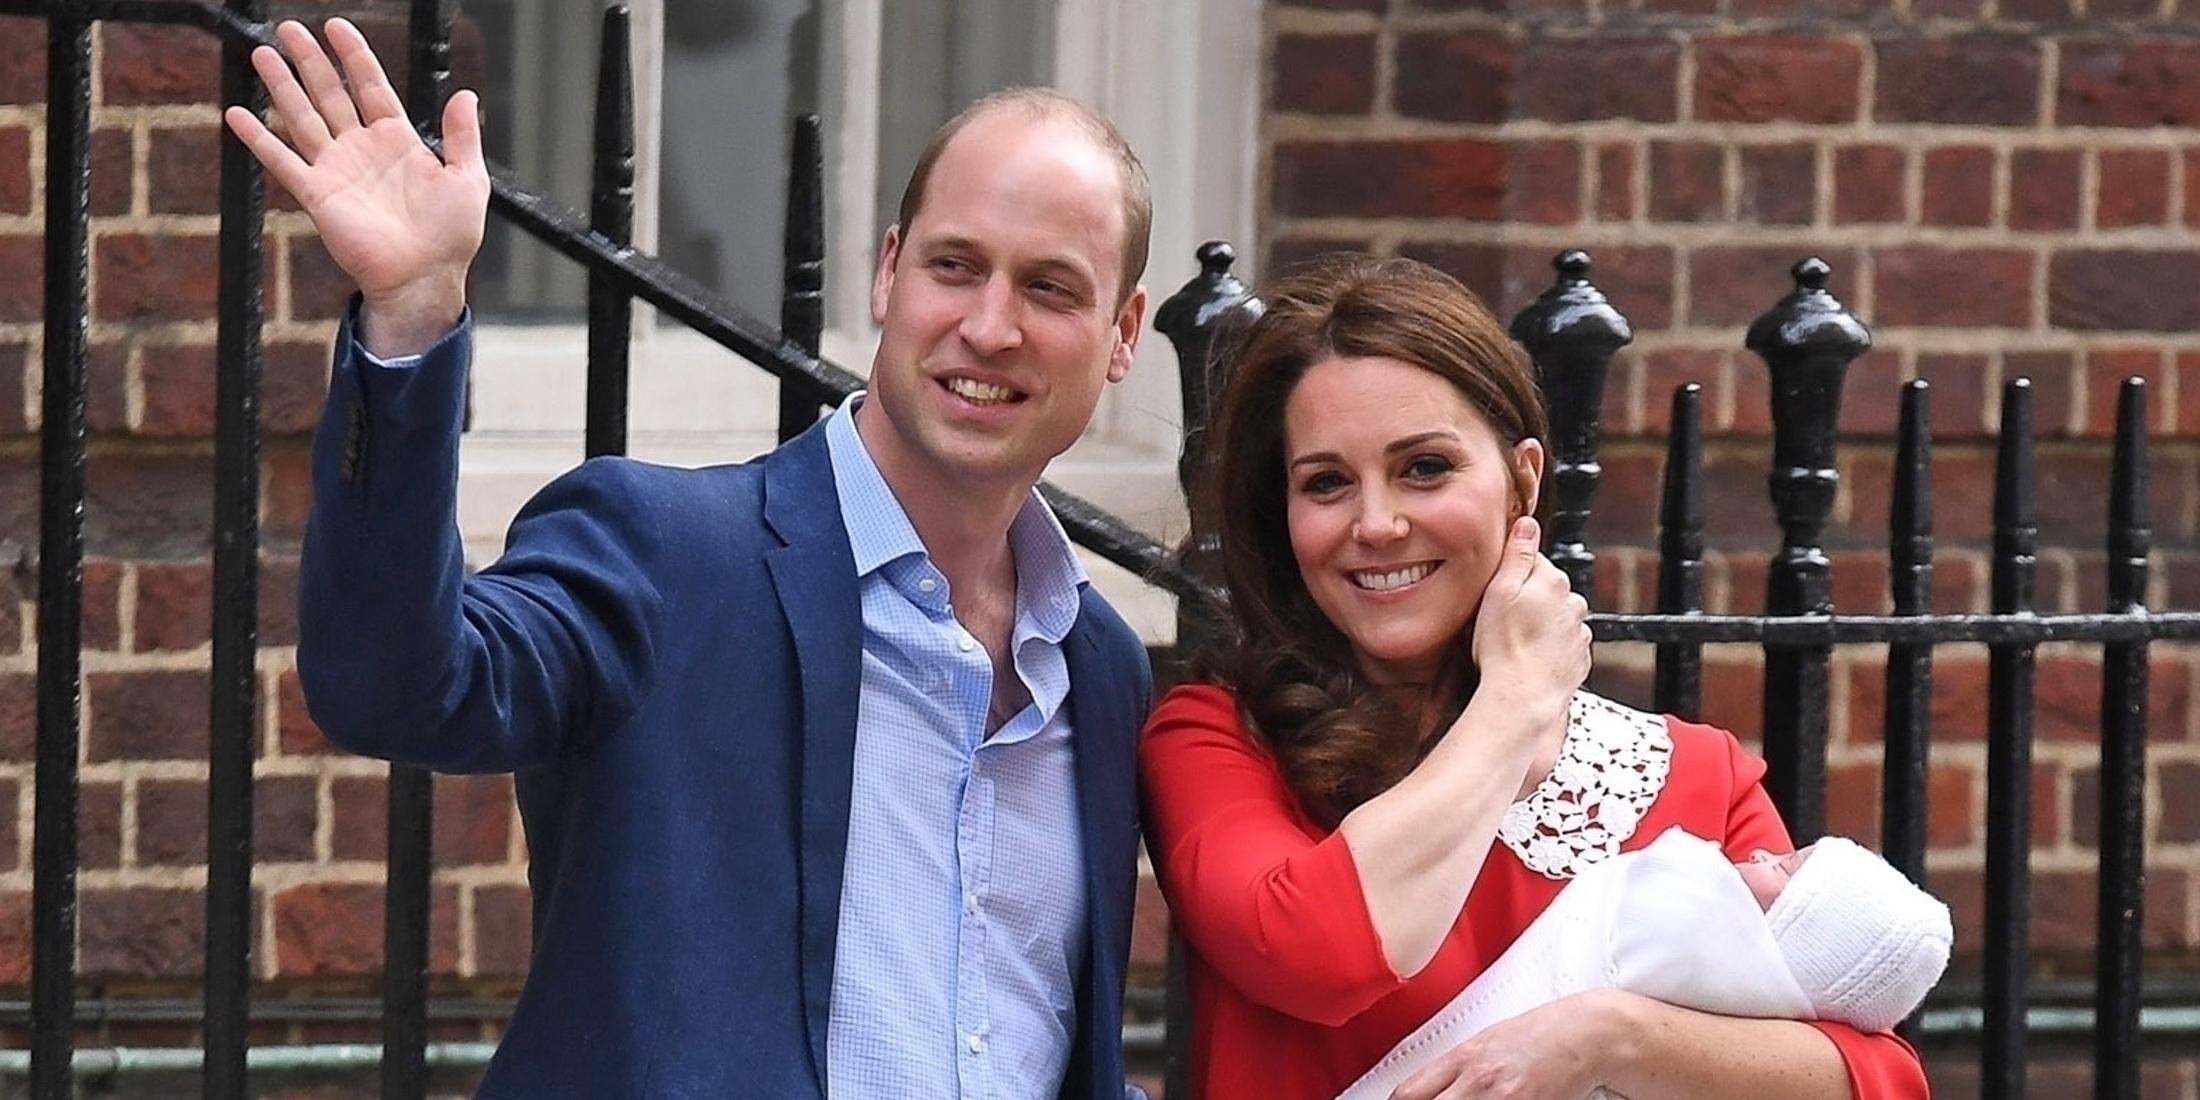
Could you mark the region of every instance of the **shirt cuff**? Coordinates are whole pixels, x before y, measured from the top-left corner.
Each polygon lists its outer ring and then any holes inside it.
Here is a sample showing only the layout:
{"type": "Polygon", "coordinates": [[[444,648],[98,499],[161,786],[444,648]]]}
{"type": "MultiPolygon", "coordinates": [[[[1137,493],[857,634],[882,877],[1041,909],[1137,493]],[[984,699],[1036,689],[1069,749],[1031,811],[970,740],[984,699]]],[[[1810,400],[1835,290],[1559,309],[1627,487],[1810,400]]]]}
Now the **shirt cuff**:
{"type": "Polygon", "coordinates": [[[425,351],[417,353],[384,359],[370,352],[358,338],[358,314],[361,304],[361,296],[355,291],[349,302],[345,330],[349,335],[352,351],[365,363],[376,368],[403,370],[416,367],[429,356],[434,354],[455,339],[470,335],[472,313],[470,304],[464,307],[459,318],[452,328],[425,351]]]}

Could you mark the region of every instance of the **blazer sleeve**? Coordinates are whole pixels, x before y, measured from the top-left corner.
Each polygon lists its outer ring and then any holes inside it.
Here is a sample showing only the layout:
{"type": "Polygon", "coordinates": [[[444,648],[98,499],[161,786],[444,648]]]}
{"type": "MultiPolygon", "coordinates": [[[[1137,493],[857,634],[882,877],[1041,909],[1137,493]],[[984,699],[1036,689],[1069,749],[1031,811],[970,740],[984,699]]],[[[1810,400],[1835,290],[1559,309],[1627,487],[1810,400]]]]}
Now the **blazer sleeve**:
{"type": "Polygon", "coordinates": [[[662,602],[647,569],[662,540],[635,463],[598,459],[560,478],[529,503],[512,525],[505,557],[477,577],[466,577],[455,513],[460,432],[471,325],[463,324],[413,364],[374,364],[352,337],[356,303],[340,329],[329,395],[313,441],[313,501],[300,564],[298,669],[310,715],[332,741],[353,751],[442,771],[513,771],[569,752],[584,735],[616,727],[630,715],[646,687],[662,602]]]}
{"type": "MultiPolygon", "coordinates": [[[[1930,1094],[1921,1061],[1913,1047],[1892,1032],[1863,1033],[1848,1025],[1830,1021],[1809,1021],[1835,1044],[1846,1067],[1854,1100],[1924,1100],[1930,1094]]],[[[1733,780],[1724,847],[1730,858],[1740,860],[1759,848],[1782,854],[1795,850],[1790,835],[1761,783],[1767,766],[1748,752],[1728,733],[1713,730],[1724,743],[1733,780]]]]}
{"type": "Polygon", "coordinates": [[[1231,695],[1216,687],[1175,688],[1155,709],[1140,745],[1140,765],[1147,806],[1148,842],[1173,923],[1189,945],[1232,986],[1254,1001],[1299,1019],[1336,1027],[1402,984],[1382,953],[1349,848],[1340,833],[1311,838],[1293,810],[1293,796],[1272,762],[1242,732],[1231,695]]]}

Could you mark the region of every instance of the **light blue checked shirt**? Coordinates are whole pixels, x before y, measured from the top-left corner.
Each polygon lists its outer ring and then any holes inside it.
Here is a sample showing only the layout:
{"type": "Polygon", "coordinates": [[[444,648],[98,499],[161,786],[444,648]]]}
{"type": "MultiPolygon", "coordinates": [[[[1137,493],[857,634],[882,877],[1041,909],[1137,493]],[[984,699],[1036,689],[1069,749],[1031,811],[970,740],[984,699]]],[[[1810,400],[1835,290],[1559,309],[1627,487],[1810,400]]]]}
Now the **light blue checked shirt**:
{"type": "Polygon", "coordinates": [[[1067,709],[1068,669],[1060,644],[1076,620],[1085,574],[1056,519],[1034,492],[1008,532],[1018,580],[1013,663],[1033,700],[988,738],[985,728],[993,686],[989,654],[955,619],[946,577],[937,569],[859,438],[853,419],[860,393],[842,404],[825,426],[834,477],[860,583],[864,636],[853,784],[827,1043],[828,1094],[835,1098],[1050,1097],[1057,1095],[1075,1030],[1076,982],[1086,944],[1082,843],[1067,709]]]}

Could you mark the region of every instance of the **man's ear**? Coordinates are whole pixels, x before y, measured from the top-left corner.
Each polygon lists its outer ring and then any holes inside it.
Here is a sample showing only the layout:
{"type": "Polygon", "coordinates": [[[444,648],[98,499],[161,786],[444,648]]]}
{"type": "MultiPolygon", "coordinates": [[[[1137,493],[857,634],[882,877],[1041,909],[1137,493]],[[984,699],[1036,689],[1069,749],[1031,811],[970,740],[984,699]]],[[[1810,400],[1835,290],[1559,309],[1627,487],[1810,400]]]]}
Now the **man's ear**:
{"type": "Polygon", "coordinates": [[[871,294],[871,313],[874,324],[883,324],[892,291],[901,243],[899,225],[888,226],[882,238],[871,294]]]}
{"type": "Polygon", "coordinates": [[[1130,370],[1138,341],[1143,331],[1144,321],[1149,299],[1146,287],[1141,283],[1125,301],[1114,325],[1116,339],[1109,363],[1107,378],[1109,382],[1121,382],[1130,370]]]}
{"type": "Polygon", "coordinates": [[[1520,509],[1513,518],[1536,515],[1545,467],[1546,454],[1541,441],[1532,437],[1523,439],[1514,444],[1512,454],[1516,504],[1520,509]]]}

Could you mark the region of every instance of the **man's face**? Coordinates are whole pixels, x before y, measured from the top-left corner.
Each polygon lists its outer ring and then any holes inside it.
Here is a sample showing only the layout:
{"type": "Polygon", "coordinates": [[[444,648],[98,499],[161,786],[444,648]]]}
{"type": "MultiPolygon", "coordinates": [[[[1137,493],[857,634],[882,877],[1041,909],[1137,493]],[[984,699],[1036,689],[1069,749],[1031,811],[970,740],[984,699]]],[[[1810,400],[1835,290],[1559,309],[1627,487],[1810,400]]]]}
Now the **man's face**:
{"type": "Polygon", "coordinates": [[[1071,124],[1003,108],[970,121],[936,160],[919,214],[885,236],[872,294],[873,317],[883,328],[859,429],[896,490],[1027,486],[1083,433],[1105,384],[1125,377],[1142,324],[1146,295],[1141,287],[1118,307],[1125,226],[1120,175],[1112,157],[1071,124]]]}

